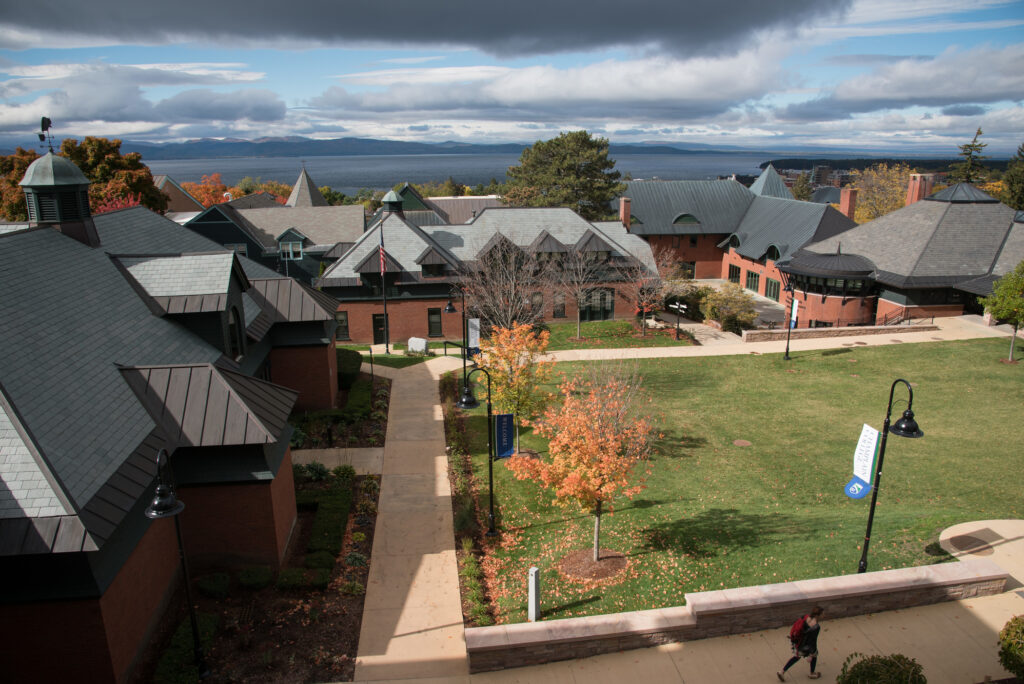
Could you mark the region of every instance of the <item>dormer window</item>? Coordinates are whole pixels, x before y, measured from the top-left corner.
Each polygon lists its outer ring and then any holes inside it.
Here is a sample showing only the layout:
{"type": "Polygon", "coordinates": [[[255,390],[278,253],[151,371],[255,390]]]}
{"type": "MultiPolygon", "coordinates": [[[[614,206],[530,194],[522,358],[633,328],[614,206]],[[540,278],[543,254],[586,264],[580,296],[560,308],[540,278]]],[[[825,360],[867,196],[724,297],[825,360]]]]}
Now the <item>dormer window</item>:
{"type": "Polygon", "coordinates": [[[766,256],[768,260],[777,261],[780,257],[780,251],[776,246],[772,245],[767,249],[766,256]]]}
{"type": "Polygon", "coordinates": [[[445,274],[445,269],[444,264],[422,264],[421,271],[423,277],[430,278],[443,277],[445,274]]]}
{"type": "Polygon", "coordinates": [[[302,242],[281,242],[279,251],[281,260],[302,260],[302,242]]]}

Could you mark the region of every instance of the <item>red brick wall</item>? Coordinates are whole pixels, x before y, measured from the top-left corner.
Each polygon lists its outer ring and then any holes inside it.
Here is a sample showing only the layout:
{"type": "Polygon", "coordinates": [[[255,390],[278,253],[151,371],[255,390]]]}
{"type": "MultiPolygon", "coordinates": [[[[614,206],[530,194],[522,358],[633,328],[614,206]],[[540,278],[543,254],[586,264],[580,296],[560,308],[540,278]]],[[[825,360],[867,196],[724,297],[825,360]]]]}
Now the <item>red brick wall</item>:
{"type": "Polygon", "coordinates": [[[651,248],[660,247],[671,248],[680,260],[695,263],[694,279],[711,279],[720,277],[724,252],[716,245],[727,236],[721,235],[702,235],[696,236],[697,246],[691,246],[690,236],[657,236],[648,237],[651,248]]]}
{"type": "MultiPolygon", "coordinates": [[[[406,343],[409,337],[420,337],[430,339],[461,341],[463,335],[461,313],[444,314],[443,309],[449,300],[445,299],[425,300],[388,301],[389,333],[389,343],[406,343]],[[428,312],[429,308],[441,308],[442,336],[437,338],[428,338],[428,312]]],[[[351,343],[368,343],[373,341],[372,314],[383,314],[383,308],[380,302],[362,302],[339,302],[338,311],[348,311],[349,333],[351,343]]],[[[567,298],[565,309],[566,318],[553,319],[554,297],[552,292],[546,292],[544,299],[544,316],[550,322],[576,322],[576,309],[571,299],[567,298]]],[[[616,293],[613,314],[616,319],[634,317],[636,308],[616,293]]],[[[452,301],[460,313],[462,305],[460,298],[452,301]]],[[[614,285],[605,286],[618,292],[619,287],[614,285]]],[[[275,379],[275,382],[287,383],[275,379]]]]}
{"type": "Polygon", "coordinates": [[[337,361],[334,343],[328,345],[297,347],[276,347],[271,351],[270,358],[271,381],[296,390],[300,393],[295,406],[296,410],[312,410],[333,408],[336,402],[338,389],[337,380],[337,361]]]}
{"type": "Polygon", "coordinates": [[[729,248],[728,252],[724,255],[718,272],[714,275],[708,277],[728,279],[729,265],[735,265],[741,268],[739,285],[745,288],[747,272],[752,271],[760,275],[759,280],[757,294],[765,296],[766,285],[767,279],[772,279],[780,283],[780,304],[785,296],[781,291],[783,280],[781,274],[775,266],[775,262],[767,259],[765,264],[760,264],[740,255],[733,248],[729,248]]]}
{"type": "MultiPolygon", "coordinates": [[[[875,311],[876,297],[861,298],[857,297],[823,296],[819,294],[797,291],[795,295],[798,303],[798,328],[808,328],[812,320],[832,323],[836,327],[844,327],[852,324],[861,325],[871,325],[876,320],[875,311]]],[[[789,296],[784,291],[782,299],[785,304],[787,316],[789,315],[789,296]]]]}
{"type": "Polygon", "coordinates": [[[181,516],[182,533],[189,558],[196,568],[249,563],[279,566],[285,553],[287,538],[296,517],[294,492],[289,495],[282,491],[291,480],[291,458],[287,458],[273,481],[247,484],[182,487],[178,497],[187,504],[181,516]]]}
{"type": "Polygon", "coordinates": [[[6,605],[0,609],[0,641],[3,654],[0,669],[3,681],[18,682],[64,681],[121,682],[127,679],[138,655],[148,644],[149,637],[163,615],[179,574],[180,567],[173,520],[167,519],[153,522],[111,584],[100,599],[6,605]]]}
{"type": "Polygon", "coordinates": [[[881,298],[878,303],[878,310],[874,321],[880,325],[887,316],[895,312],[903,312],[908,318],[950,317],[963,315],[964,309],[962,304],[949,304],[928,306],[906,305],[899,304],[881,298]]]}

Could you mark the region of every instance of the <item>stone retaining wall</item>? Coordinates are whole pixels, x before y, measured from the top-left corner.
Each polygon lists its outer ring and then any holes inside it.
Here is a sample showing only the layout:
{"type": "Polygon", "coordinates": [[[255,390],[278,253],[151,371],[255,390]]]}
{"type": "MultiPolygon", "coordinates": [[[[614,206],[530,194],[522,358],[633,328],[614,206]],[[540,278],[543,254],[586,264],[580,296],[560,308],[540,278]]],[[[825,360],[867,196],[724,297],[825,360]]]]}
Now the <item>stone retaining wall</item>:
{"type": "Polygon", "coordinates": [[[578,618],[465,629],[466,643],[472,673],[558,661],[657,645],[788,626],[815,605],[821,605],[830,619],[1002,593],[1009,575],[991,560],[972,558],[960,562],[741,588],[686,594],[686,606],[578,618]]]}
{"type": "MultiPolygon", "coordinates": [[[[914,325],[836,327],[828,328],[796,328],[791,331],[790,340],[820,338],[830,338],[865,335],[899,334],[917,332],[936,331],[940,328],[933,324],[918,324],[914,325]]],[[[772,330],[745,330],[742,334],[743,342],[757,342],[786,340],[787,334],[786,328],[772,330]]]]}

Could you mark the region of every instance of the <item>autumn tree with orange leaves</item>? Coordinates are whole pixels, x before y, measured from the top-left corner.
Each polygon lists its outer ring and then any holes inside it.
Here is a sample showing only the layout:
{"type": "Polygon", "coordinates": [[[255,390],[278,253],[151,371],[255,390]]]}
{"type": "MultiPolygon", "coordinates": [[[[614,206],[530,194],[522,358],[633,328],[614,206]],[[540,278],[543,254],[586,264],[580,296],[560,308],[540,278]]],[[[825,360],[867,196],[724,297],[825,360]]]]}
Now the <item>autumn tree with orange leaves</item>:
{"type": "Polygon", "coordinates": [[[617,496],[632,497],[643,489],[647,473],[641,467],[651,453],[655,427],[644,412],[646,402],[641,396],[639,375],[609,372],[603,367],[603,379],[565,379],[558,388],[563,399],[561,405],[548,407],[539,419],[531,423],[537,434],[549,438],[550,459],[542,460],[516,455],[509,460],[508,467],[518,480],[530,479],[553,491],[555,504],[564,507],[576,504],[594,514],[593,561],[600,561],[600,524],[605,507],[612,513],[612,503],[617,496]]]}
{"type": "Polygon", "coordinates": [[[516,434],[516,450],[519,450],[519,425],[530,419],[539,412],[548,401],[550,396],[540,391],[540,386],[550,381],[552,362],[540,360],[547,348],[549,337],[548,331],[535,332],[530,324],[517,324],[509,328],[496,327],[492,331],[490,339],[481,341],[481,352],[477,361],[478,366],[487,370],[493,384],[494,402],[500,410],[514,414],[517,427],[516,434]]]}
{"type": "Polygon", "coordinates": [[[188,193],[205,207],[209,207],[229,200],[225,195],[229,189],[222,180],[220,173],[214,173],[209,175],[203,175],[200,183],[190,182],[182,182],[181,185],[188,193]]]}

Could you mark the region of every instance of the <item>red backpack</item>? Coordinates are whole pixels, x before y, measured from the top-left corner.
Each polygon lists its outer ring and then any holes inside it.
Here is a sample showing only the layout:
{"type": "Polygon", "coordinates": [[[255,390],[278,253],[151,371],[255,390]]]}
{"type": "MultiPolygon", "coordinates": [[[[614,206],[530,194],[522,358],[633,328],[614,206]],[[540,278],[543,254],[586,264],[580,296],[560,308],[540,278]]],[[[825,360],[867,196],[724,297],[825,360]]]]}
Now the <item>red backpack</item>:
{"type": "Polygon", "coordinates": [[[807,627],[806,619],[810,616],[806,615],[794,622],[789,633],[789,640],[795,645],[801,641],[803,634],[807,627]]]}

